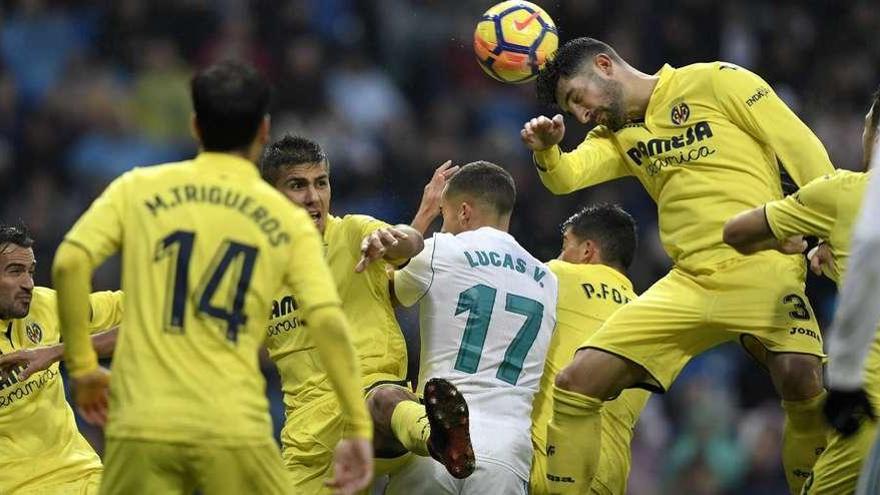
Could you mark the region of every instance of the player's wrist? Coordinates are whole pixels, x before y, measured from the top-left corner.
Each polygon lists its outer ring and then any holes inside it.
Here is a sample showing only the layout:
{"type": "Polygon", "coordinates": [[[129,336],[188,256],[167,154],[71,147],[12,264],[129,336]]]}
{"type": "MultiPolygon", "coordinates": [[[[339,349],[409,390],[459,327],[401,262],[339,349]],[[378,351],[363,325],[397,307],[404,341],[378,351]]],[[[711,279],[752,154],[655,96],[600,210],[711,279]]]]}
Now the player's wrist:
{"type": "Polygon", "coordinates": [[[99,366],[97,355],[92,349],[88,349],[92,352],[87,352],[80,356],[66,356],[65,359],[67,369],[70,376],[75,379],[89,374],[97,370],[99,366]]]}
{"type": "Polygon", "coordinates": [[[547,148],[533,151],[533,162],[538,169],[543,172],[549,172],[553,170],[558,163],[561,156],[561,151],[558,145],[554,144],[547,148]]]}

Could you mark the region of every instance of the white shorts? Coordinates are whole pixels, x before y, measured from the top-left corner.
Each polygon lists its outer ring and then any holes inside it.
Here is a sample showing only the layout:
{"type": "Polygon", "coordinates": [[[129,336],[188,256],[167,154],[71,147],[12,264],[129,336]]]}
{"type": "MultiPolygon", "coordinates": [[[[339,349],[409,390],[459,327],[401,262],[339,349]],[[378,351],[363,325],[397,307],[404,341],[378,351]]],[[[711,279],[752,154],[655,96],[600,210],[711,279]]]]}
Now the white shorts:
{"type": "Polygon", "coordinates": [[[508,467],[489,461],[477,459],[475,471],[467,478],[462,480],[454,478],[448,473],[443,465],[431,458],[413,456],[413,460],[391,477],[385,491],[387,495],[528,495],[528,480],[524,479],[508,467]]]}

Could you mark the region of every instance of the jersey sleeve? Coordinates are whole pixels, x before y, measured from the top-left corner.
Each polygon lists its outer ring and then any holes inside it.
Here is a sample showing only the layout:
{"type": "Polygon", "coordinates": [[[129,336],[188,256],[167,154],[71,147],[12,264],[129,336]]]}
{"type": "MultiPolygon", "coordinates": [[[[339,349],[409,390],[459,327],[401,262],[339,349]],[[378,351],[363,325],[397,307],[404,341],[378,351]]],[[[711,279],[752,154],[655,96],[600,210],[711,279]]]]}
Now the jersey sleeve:
{"type": "Polygon", "coordinates": [[[779,97],[766,81],[746,69],[730,64],[721,64],[715,70],[712,78],[715,95],[720,107],[731,120],[757,140],[771,147],[799,187],[822,175],[831,173],[833,168],[826,150],[818,138],[779,97]]]}
{"type": "MultiPolygon", "coordinates": [[[[357,227],[356,232],[357,237],[349,240],[355,245],[360,246],[360,244],[365,237],[378,229],[383,228],[392,227],[392,225],[380,220],[367,215],[350,215],[345,218],[352,219],[357,227]]],[[[409,260],[407,258],[396,260],[385,260],[385,262],[395,267],[397,267],[409,260]]]]}
{"type": "Polygon", "coordinates": [[[304,211],[291,205],[292,246],[289,258],[288,270],[285,276],[285,281],[293,291],[301,305],[304,317],[315,308],[328,305],[340,305],[341,303],[334,281],[324,256],[324,249],[322,239],[315,225],[304,211]]]}
{"type": "Polygon", "coordinates": [[[102,291],[90,294],[89,299],[90,312],[89,315],[89,329],[91,333],[102,332],[120,324],[122,320],[123,310],[123,291],[102,291]]]}
{"type": "Polygon", "coordinates": [[[814,235],[823,239],[828,239],[834,226],[837,213],[837,202],[838,192],[837,183],[832,180],[832,176],[825,176],[814,180],[803,187],[796,193],[779,200],[766,204],[765,211],[767,222],[774,236],[779,240],[798,235],[814,235]]]}
{"type": "Polygon", "coordinates": [[[433,263],[438,239],[436,235],[430,239],[426,240],[424,248],[419,254],[410,260],[406,267],[395,272],[394,279],[394,290],[396,298],[404,307],[410,307],[419,301],[428,291],[433,281],[434,275],[433,263]]]}
{"type": "Polygon", "coordinates": [[[124,210],[126,206],[125,184],[131,173],[127,173],[113,181],[83,214],[66,235],[64,240],[77,245],[88,253],[93,265],[98,266],[107,258],[120,250],[123,236],[123,228],[124,210]]]}
{"type": "Polygon", "coordinates": [[[578,147],[569,152],[562,152],[558,145],[545,150],[534,152],[534,159],[539,171],[539,177],[548,190],[556,194],[564,194],[621,177],[631,175],[622,156],[613,142],[610,130],[601,126],[592,130],[578,147]]]}

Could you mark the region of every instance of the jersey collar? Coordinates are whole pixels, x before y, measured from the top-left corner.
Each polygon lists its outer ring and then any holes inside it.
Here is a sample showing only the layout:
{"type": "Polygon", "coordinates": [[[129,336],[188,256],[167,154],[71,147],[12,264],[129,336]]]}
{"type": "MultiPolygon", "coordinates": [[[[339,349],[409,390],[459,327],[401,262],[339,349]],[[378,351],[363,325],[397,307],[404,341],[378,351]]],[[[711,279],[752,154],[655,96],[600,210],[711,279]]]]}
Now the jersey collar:
{"type": "Polygon", "coordinates": [[[195,157],[194,162],[196,166],[214,170],[246,176],[259,177],[259,172],[257,166],[252,162],[240,156],[222,152],[212,152],[206,151],[200,153],[195,157]]]}
{"type": "Polygon", "coordinates": [[[661,103],[664,99],[669,86],[669,82],[677,70],[668,64],[664,64],[661,68],[655,75],[659,77],[659,79],[652,93],[647,106],[645,114],[646,124],[652,114],[654,105],[661,103]]]}

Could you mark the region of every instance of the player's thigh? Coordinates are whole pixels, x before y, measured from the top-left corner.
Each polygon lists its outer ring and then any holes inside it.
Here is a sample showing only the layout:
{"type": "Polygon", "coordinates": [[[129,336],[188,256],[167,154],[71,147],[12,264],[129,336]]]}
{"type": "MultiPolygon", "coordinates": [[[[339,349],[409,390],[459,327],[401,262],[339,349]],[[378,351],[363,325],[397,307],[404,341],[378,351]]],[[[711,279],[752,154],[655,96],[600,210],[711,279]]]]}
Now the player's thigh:
{"type": "MultiPolygon", "coordinates": [[[[754,260],[743,261],[715,275],[717,299],[713,302],[710,317],[713,328],[727,329],[740,335],[741,339],[750,336],[758,340],[766,349],[775,353],[793,353],[814,355],[824,359],[822,336],[813,310],[806,295],[804,282],[805,270],[803,263],[776,256],[764,256],[754,260]]],[[[762,362],[761,356],[750,352],[762,362]]]]}
{"type": "MultiPolygon", "coordinates": [[[[414,456],[412,460],[396,473],[390,476],[385,492],[386,495],[456,495],[460,493],[459,488],[461,482],[452,478],[441,464],[430,458],[414,456]]],[[[484,493],[505,493],[488,491],[484,493]]]]}
{"type": "Polygon", "coordinates": [[[802,491],[802,495],[841,495],[854,493],[862,467],[872,447],[877,431],[876,424],[872,422],[866,422],[855,435],[845,438],[838,434],[832,435],[827,447],[814,465],[811,478],[806,482],[802,491]]]}
{"type": "Polygon", "coordinates": [[[549,489],[546,482],[547,462],[547,457],[543,446],[533,441],[533,448],[534,452],[530,474],[529,485],[529,493],[533,495],[549,495],[549,489]]]}
{"type": "Polygon", "coordinates": [[[650,376],[644,385],[652,389],[666,390],[687,362],[694,356],[729,339],[729,335],[722,332],[708,332],[704,326],[707,297],[706,291],[691,277],[675,269],[657,282],[638,298],[616,311],[594,335],[584,343],[582,347],[591,347],[616,355],[634,363],[644,369],[650,376]]]}
{"type": "Polygon", "coordinates": [[[187,447],[179,444],[125,439],[107,438],[103,474],[99,494],[104,495],[171,494],[191,494],[195,486],[195,480],[191,474],[187,447]]]}
{"type": "Polygon", "coordinates": [[[320,402],[297,414],[288,416],[281,434],[283,463],[288,473],[289,481],[297,493],[332,493],[323,485],[332,475],[333,453],[344,432],[344,424],[340,415],[338,404],[334,397],[320,402]]]}
{"type": "Polygon", "coordinates": [[[467,478],[463,480],[460,495],[480,495],[492,493],[515,495],[528,495],[529,482],[505,466],[498,464],[478,460],[474,472],[467,478]]]}
{"type": "Polygon", "coordinates": [[[195,470],[199,487],[204,495],[231,495],[247,493],[256,493],[270,495],[279,495],[292,492],[289,481],[280,456],[280,452],[274,442],[269,440],[266,444],[236,447],[199,446],[195,452],[195,470]]]}
{"type": "Polygon", "coordinates": [[[601,455],[591,491],[598,493],[621,494],[626,492],[627,481],[631,466],[631,443],[634,427],[650,395],[646,390],[626,390],[617,398],[604,404],[602,412],[602,434],[601,455]]]}

